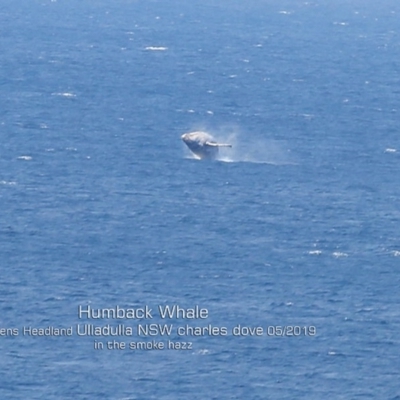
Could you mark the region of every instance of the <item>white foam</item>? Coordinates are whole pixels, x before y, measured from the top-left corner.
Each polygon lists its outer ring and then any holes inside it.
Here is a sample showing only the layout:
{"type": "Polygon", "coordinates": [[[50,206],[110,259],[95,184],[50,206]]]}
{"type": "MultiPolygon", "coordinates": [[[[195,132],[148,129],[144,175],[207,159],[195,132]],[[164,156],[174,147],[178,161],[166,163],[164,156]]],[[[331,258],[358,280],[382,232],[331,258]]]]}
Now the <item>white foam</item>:
{"type": "Polygon", "coordinates": [[[332,254],[335,258],[348,257],[348,254],[341,252],[333,252],[332,254]]]}
{"type": "Polygon", "coordinates": [[[69,92],[58,92],[56,93],[52,93],[52,95],[57,96],[65,97],[69,98],[73,98],[77,96],[73,93],[69,92]]]}
{"type": "Polygon", "coordinates": [[[12,181],[8,181],[2,180],[1,182],[0,180],[0,184],[5,185],[9,185],[11,186],[16,185],[16,182],[12,181]]]}
{"type": "Polygon", "coordinates": [[[322,254],[322,251],[320,250],[312,250],[308,252],[308,254],[313,255],[318,255],[322,254]]]}
{"type": "Polygon", "coordinates": [[[17,159],[24,160],[29,161],[27,160],[32,160],[32,157],[30,156],[23,155],[25,156],[21,156],[17,157],[17,159]]]}
{"type": "Polygon", "coordinates": [[[227,162],[227,163],[236,162],[228,157],[218,157],[218,161],[227,162]]]}
{"type": "Polygon", "coordinates": [[[398,250],[394,251],[393,250],[393,255],[396,257],[400,257],[400,251],[396,251],[398,250]]]}
{"type": "Polygon", "coordinates": [[[395,153],[397,150],[393,148],[386,148],[385,151],[385,153],[395,153]]]}
{"type": "Polygon", "coordinates": [[[157,46],[149,46],[145,48],[145,50],[152,51],[165,51],[169,49],[167,47],[157,46]]]}

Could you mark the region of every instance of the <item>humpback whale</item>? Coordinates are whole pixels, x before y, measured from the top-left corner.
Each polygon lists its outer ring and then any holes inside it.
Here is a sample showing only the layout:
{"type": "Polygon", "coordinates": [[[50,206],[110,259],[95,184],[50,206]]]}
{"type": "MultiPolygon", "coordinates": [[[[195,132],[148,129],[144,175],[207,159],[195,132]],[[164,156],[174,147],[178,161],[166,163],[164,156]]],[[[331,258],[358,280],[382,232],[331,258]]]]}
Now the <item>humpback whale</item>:
{"type": "Polygon", "coordinates": [[[205,132],[199,131],[194,132],[186,133],[181,136],[182,140],[196,157],[200,159],[204,159],[213,160],[217,158],[219,150],[219,147],[232,147],[232,144],[225,144],[216,142],[214,138],[209,134],[205,132]]]}

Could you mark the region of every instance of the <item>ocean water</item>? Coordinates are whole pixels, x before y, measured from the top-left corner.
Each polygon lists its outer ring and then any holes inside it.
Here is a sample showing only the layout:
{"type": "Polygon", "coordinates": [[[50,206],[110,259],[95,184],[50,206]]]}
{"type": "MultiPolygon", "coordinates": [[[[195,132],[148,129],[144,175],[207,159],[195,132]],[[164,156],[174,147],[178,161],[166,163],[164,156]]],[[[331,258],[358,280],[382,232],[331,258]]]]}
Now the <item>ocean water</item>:
{"type": "Polygon", "coordinates": [[[0,399],[322,399],[400,399],[399,375],[400,361],[400,205],[400,140],[399,133],[400,81],[399,2],[387,0],[378,4],[362,1],[199,1],[3,0],[0,6],[0,140],[0,272],[0,399]],[[195,161],[180,139],[182,133],[202,129],[233,145],[216,162],[195,161]],[[153,319],[79,318],[79,307],[98,309],[152,309],[153,319]],[[132,327],[132,336],[77,335],[77,325],[132,327]],[[160,318],[158,306],[207,309],[207,318],[160,318]],[[190,349],[130,349],[130,343],[190,343],[190,349]],[[177,328],[226,327],[227,334],[178,335],[177,328]],[[72,336],[28,335],[26,328],[73,328],[72,336]],[[172,334],[137,335],[139,325],[173,326],[172,334]],[[244,329],[236,336],[231,329],[239,325],[244,329]]]}

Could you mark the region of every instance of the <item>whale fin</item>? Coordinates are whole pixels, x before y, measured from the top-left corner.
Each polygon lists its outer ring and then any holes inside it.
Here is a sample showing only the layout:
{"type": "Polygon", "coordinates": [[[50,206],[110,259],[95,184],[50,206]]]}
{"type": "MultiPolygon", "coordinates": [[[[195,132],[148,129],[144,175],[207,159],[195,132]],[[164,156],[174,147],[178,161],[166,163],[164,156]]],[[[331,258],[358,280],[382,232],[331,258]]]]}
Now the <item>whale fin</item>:
{"type": "Polygon", "coordinates": [[[230,144],[225,144],[213,142],[211,142],[208,141],[204,144],[211,147],[232,147],[232,145],[230,144]]]}

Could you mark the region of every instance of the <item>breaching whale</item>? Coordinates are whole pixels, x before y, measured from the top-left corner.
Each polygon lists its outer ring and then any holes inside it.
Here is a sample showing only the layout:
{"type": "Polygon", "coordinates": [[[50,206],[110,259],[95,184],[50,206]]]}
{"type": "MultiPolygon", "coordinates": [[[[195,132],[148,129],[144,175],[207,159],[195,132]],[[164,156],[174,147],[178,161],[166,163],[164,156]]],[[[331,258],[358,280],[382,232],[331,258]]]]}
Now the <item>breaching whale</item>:
{"type": "Polygon", "coordinates": [[[204,159],[213,160],[217,158],[219,150],[219,147],[232,147],[232,144],[225,144],[216,142],[214,138],[209,134],[205,132],[199,131],[194,132],[186,133],[181,136],[182,140],[197,158],[204,159]]]}

